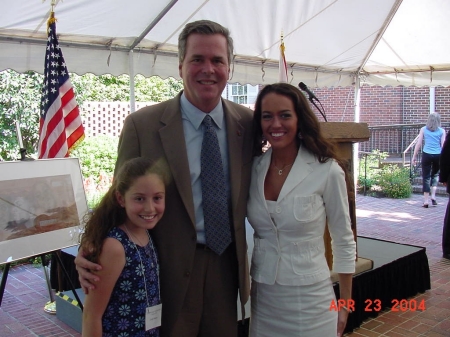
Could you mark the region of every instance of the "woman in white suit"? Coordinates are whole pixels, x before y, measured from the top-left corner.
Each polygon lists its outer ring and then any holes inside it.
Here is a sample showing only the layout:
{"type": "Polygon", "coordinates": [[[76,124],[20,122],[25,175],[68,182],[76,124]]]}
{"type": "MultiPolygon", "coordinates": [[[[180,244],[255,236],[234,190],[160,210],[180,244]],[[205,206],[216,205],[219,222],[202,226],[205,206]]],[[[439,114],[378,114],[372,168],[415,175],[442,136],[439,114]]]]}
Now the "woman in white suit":
{"type": "Polygon", "coordinates": [[[249,221],[255,231],[251,270],[252,279],[250,337],[272,336],[333,337],[342,335],[350,312],[347,307],[337,312],[329,308],[335,297],[325,256],[323,236],[327,219],[332,240],[333,260],[333,270],[339,274],[340,299],[351,300],[352,275],[355,269],[356,247],[350,222],[347,188],[350,181],[330,142],[321,135],[319,123],[303,94],[294,86],[282,83],[265,86],[256,100],[254,119],[255,141],[255,156],[247,212],[249,221]],[[263,154],[262,150],[268,141],[271,147],[263,154]]]}

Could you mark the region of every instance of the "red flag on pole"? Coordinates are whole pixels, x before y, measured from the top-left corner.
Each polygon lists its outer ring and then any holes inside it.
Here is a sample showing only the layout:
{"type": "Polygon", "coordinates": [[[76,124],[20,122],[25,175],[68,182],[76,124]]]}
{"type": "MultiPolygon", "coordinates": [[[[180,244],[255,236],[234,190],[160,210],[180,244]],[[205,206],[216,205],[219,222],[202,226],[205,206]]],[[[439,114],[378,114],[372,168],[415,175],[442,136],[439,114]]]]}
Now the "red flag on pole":
{"type": "Polygon", "coordinates": [[[279,82],[282,82],[287,83],[288,81],[288,76],[287,65],[285,57],[285,47],[283,37],[283,33],[281,36],[280,52],[279,69],[279,82]]]}
{"type": "Polygon", "coordinates": [[[57,39],[54,13],[52,12],[48,22],[48,35],[45,61],[44,82],[42,91],[40,121],[38,153],[39,159],[52,158],[67,157],[71,149],[84,139],[84,129],[73,89],[62,53],[57,39]]]}

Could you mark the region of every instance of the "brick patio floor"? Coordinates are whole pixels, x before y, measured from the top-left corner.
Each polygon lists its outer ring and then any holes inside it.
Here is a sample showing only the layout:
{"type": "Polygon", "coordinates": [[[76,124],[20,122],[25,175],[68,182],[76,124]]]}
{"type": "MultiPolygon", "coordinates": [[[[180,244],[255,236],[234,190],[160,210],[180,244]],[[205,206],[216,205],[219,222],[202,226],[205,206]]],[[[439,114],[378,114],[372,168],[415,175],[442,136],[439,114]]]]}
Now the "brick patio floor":
{"type": "MultiPolygon", "coordinates": [[[[420,336],[437,337],[450,336],[450,260],[442,259],[441,243],[442,227],[445,210],[448,201],[448,197],[437,197],[438,207],[422,208],[422,195],[414,194],[411,198],[399,200],[358,195],[356,201],[358,235],[425,247],[429,261],[432,289],[423,294],[419,294],[414,298],[425,299],[426,310],[422,312],[418,311],[396,312],[387,311],[380,313],[377,317],[364,322],[361,327],[346,337],[411,336],[420,336]]],[[[55,315],[46,314],[43,309],[49,297],[42,267],[37,268],[30,265],[11,267],[7,281],[6,288],[0,310],[0,337],[53,336],[64,337],[69,336],[80,337],[79,333],[57,319],[55,315]]]]}

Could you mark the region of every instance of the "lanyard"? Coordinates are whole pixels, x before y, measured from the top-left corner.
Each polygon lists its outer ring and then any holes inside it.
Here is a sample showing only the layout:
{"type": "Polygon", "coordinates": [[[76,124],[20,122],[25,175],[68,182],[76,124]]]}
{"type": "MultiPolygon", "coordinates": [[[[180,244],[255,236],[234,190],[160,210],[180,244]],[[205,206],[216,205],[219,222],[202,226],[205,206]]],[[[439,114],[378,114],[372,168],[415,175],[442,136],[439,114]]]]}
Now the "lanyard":
{"type": "MultiPolygon", "coordinates": [[[[150,307],[148,296],[146,281],[145,274],[145,270],[140,252],[135,242],[131,240],[131,238],[133,238],[138,241],[128,230],[126,225],[124,225],[124,228],[131,241],[133,244],[138,254],[140,261],[141,269],[143,274],[144,282],[145,293],[146,295],[147,307],[150,307]]],[[[149,234],[147,230],[147,234],[149,239],[149,243],[145,246],[143,247],[145,251],[147,247],[149,244],[153,255],[152,257],[156,264],[156,268],[158,283],[158,297],[160,300],[160,287],[159,285],[160,283],[159,266],[153,242],[150,235],[149,234]]]]}

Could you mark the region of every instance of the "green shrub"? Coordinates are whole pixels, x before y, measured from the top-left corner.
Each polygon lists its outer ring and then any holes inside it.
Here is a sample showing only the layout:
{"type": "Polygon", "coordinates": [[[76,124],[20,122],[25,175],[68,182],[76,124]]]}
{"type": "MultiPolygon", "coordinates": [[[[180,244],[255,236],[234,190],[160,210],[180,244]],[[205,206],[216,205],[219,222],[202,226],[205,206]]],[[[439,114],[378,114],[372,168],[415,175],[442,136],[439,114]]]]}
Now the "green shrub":
{"type": "MultiPolygon", "coordinates": [[[[36,255],[36,256],[26,258],[14,261],[10,263],[10,267],[12,267],[25,264],[33,264],[33,266],[37,268],[42,267],[42,261],[41,256],[36,255]]],[[[49,253],[50,254],[45,254],[46,264],[47,266],[51,259],[51,254],[49,253]]],[[[1,266],[0,264],[0,271],[4,271],[6,266],[6,264],[2,264],[1,266]]]]}
{"type": "Polygon", "coordinates": [[[358,180],[358,188],[363,190],[365,186],[366,191],[371,190],[374,185],[376,184],[376,180],[371,178],[365,178],[361,176],[360,176],[358,180]]]}
{"type": "Polygon", "coordinates": [[[408,168],[403,168],[396,165],[387,165],[383,167],[378,183],[382,191],[387,197],[399,199],[403,198],[407,198],[411,196],[412,192],[412,188],[410,180],[410,173],[408,168]]]}
{"type": "Polygon", "coordinates": [[[95,207],[101,199],[111,184],[117,155],[118,137],[113,137],[104,135],[93,137],[87,137],[72,151],[70,156],[79,158],[82,173],[84,180],[84,185],[88,206],[91,209],[95,207]]]}
{"type": "Polygon", "coordinates": [[[382,170],[380,164],[381,161],[388,157],[388,152],[382,152],[378,150],[374,150],[369,154],[365,153],[359,160],[359,166],[357,187],[359,191],[363,191],[365,186],[365,191],[369,191],[377,184],[381,174],[382,170]]]}
{"type": "Polygon", "coordinates": [[[93,178],[95,183],[100,183],[101,175],[112,176],[114,171],[114,168],[117,156],[118,137],[115,137],[104,135],[93,137],[87,137],[71,152],[70,157],[79,157],[82,174],[85,179],[91,177],[93,178]]]}

